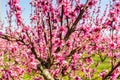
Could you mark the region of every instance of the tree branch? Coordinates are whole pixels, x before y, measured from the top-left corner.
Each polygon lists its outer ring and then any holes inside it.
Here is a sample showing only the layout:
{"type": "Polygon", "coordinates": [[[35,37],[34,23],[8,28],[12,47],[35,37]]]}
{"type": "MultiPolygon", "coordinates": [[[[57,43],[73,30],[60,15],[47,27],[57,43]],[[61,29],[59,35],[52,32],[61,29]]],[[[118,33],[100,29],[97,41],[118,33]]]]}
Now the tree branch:
{"type": "Polygon", "coordinates": [[[114,68],[113,66],[113,68],[105,77],[104,76],[102,80],[106,80],[110,75],[111,77],[111,75],[115,69],[119,67],[120,65],[120,60],[114,68]]]}
{"type": "Polygon", "coordinates": [[[87,0],[85,5],[84,6],[80,11],[79,15],[78,16],[72,25],[70,29],[68,29],[68,31],[65,36],[64,39],[66,42],[68,40],[71,34],[75,31],[76,27],[76,26],[78,23],[82,18],[82,17],[88,6],[87,7],[88,1],[89,0],[87,0]]]}
{"type": "MultiPolygon", "coordinates": [[[[36,53],[35,48],[32,42],[29,43],[33,46],[32,47],[31,50],[35,57],[35,59],[37,59],[41,64],[42,65],[38,65],[38,69],[41,71],[41,75],[43,75],[43,77],[47,80],[54,80],[54,79],[51,75],[47,69],[43,69],[46,68],[47,64],[49,63],[47,62],[46,62],[42,59],[38,57],[36,53]],[[43,67],[44,67],[45,68],[43,68],[43,67]]],[[[24,45],[29,46],[26,44],[25,43],[23,40],[16,39],[18,38],[11,37],[7,35],[2,35],[0,38],[5,39],[9,41],[17,41],[15,42],[19,41],[23,43],[24,45]]]]}

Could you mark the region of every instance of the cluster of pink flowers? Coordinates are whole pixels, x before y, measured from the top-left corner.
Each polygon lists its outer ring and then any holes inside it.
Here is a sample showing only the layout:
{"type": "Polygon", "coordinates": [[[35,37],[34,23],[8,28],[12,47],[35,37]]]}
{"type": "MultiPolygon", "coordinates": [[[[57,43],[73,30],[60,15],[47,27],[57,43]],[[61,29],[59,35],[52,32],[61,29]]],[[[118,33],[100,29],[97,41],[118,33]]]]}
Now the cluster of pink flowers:
{"type": "Polygon", "coordinates": [[[11,12],[10,10],[10,12],[14,14],[15,14],[16,22],[17,20],[17,25],[22,25],[22,16],[21,15],[22,11],[20,6],[19,5],[19,0],[9,0],[8,4],[9,4],[11,12]]]}

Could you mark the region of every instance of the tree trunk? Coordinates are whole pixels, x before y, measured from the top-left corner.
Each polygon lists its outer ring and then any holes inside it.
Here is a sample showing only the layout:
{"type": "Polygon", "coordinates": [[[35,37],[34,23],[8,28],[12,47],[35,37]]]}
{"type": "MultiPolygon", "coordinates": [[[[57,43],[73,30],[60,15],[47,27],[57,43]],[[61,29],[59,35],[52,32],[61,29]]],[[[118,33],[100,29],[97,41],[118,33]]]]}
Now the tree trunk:
{"type": "Polygon", "coordinates": [[[51,75],[47,69],[44,69],[42,65],[38,64],[38,66],[37,66],[40,71],[41,71],[41,75],[43,76],[45,80],[55,80],[51,75]]]}

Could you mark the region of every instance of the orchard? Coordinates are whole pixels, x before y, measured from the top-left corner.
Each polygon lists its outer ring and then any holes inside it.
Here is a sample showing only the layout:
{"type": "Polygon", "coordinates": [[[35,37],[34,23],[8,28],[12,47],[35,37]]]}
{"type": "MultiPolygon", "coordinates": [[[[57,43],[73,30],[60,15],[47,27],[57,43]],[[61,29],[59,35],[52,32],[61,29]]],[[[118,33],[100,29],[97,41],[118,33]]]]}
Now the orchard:
{"type": "Polygon", "coordinates": [[[31,12],[30,16],[28,20],[30,20],[30,24],[26,24],[22,12],[22,6],[20,6],[20,0],[6,0],[9,8],[6,10],[7,18],[6,19],[8,26],[2,25],[7,23],[1,21],[0,42],[0,80],[120,80],[120,0],[109,0],[109,4],[106,4],[104,11],[102,8],[102,2],[105,0],[30,0],[31,12]]]}

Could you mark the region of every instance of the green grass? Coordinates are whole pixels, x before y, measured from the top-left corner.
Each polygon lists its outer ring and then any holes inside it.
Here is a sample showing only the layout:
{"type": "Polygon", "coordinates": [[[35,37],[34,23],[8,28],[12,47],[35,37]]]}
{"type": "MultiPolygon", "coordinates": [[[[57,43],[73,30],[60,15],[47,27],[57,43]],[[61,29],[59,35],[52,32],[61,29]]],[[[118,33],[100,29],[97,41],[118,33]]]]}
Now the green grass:
{"type": "Polygon", "coordinates": [[[25,80],[31,80],[31,76],[26,73],[24,74],[22,79],[25,80]]]}
{"type": "Polygon", "coordinates": [[[100,76],[99,78],[99,73],[102,71],[106,70],[110,70],[111,68],[110,62],[110,58],[107,58],[102,62],[99,56],[97,55],[96,54],[93,58],[94,62],[93,66],[94,65],[98,62],[100,62],[100,66],[99,64],[96,69],[97,70],[94,75],[94,79],[97,80],[101,80],[100,76]]]}
{"type": "MultiPolygon", "coordinates": [[[[110,70],[111,68],[110,62],[110,58],[107,57],[103,62],[101,60],[99,56],[100,55],[96,55],[92,56],[92,57],[94,61],[94,65],[93,63],[91,66],[92,69],[96,68],[96,71],[93,78],[91,80],[102,80],[99,75],[100,72],[106,70],[110,70]],[[97,62],[101,63],[96,67],[94,66],[98,63],[97,62]]],[[[82,71],[78,71],[75,73],[81,77],[83,77],[85,73],[82,72],[82,71]]],[[[66,76],[62,79],[65,80],[69,80],[68,77],[69,76],[66,76]]],[[[91,79],[83,79],[85,80],[89,80],[91,79]]],[[[84,56],[86,56],[85,54],[84,56]]],[[[71,78],[71,80],[72,80],[72,79],[71,78]]]]}

